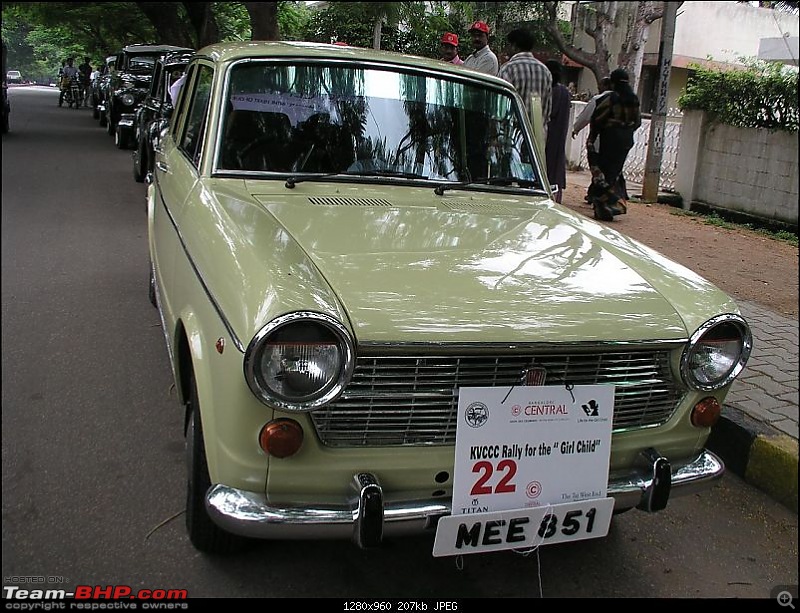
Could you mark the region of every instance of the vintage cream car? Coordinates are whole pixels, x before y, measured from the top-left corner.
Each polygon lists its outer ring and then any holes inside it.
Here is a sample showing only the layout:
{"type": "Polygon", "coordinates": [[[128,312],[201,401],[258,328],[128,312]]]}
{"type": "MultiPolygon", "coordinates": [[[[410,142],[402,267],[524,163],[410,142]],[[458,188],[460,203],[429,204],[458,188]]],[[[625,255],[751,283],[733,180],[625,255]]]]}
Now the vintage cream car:
{"type": "Polygon", "coordinates": [[[395,534],[429,531],[439,544],[434,556],[603,536],[614,510],[662,510],[670,497],[707,487],[723,474],[724,464],[704,447],[730,385],[749,357],[752,336],[734,301],[698,275],[608,227],[553,203],[534,126],[507,82],[447,63],[390,53],[324,44],[243,42],[209,46],[194,54],[168,130],[157,142],[154,172],[147,177],[151,299],[158,308],[185,417],[188,464],[187,527],[193,545],[204,552],[223,552],[251,539],[353,538],[360,546],[374,546],[395,534]],[[475,443],[478,428],[494,419],[498,429],[486,441],[475,443]],[[590,440],[581,433],[592,414],[600,419],[590,440]],[[596,407],[604,389],[610,399],[605,416],[596,407]],[[559,429],[560,439],[534,440],[559,429]],[[588,485],[572,481],[586,474],[588,485]]]}

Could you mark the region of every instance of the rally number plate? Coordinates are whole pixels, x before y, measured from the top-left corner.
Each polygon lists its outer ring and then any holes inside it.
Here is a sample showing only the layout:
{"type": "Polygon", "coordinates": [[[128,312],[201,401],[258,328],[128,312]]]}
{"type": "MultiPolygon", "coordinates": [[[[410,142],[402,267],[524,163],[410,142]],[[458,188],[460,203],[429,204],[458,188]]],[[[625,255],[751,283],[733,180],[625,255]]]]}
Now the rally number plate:
{"type": "Polygon", "coordinates": [[[526,509],[446,516],[439,519],[433,550],[434,557],[489,552],[511,549],[525,549],[540,545],[560,543],[607,536],[614,507],[614,499],[609,497],[526,509]]]}

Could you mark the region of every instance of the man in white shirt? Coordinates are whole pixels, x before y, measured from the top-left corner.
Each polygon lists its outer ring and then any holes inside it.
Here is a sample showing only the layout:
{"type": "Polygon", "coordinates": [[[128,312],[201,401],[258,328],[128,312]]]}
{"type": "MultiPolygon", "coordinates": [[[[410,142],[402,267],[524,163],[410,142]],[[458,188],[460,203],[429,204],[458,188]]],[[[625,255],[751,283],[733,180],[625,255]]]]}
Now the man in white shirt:
{"type": "Polygon", "coordinates": [[[475,51],[464,60],[463,67],[470,68],[495,76],[498,74],[499,66],[497,57],[491,50],[488,45],[489,27],[484,21],[477,21],[470,27],[469,32],[473,46],[475,51]]]}
{"type": "Polygon", "coordinates": [[[573,123],[572,138],[574,139],[579,132],[589,124],[593,113],[599,100],[601,99],[611,91],[610,77],[603,77],[599,84],[599,93],[591,98],[573,123]]]}
{"type": "Polygon", "coordinates": [[[169,88],[170,97],[173,107],[175,107],[177,102],[178,96],[186,78],[186,73],[184,72],[169,88]]]}

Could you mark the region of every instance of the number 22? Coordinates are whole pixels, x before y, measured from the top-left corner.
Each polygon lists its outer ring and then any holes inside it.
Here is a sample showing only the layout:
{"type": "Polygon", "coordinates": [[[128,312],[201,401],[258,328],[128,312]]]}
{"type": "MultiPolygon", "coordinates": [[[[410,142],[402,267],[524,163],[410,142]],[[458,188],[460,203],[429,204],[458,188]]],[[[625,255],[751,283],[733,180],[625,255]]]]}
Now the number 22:
{"type": "MultiPolygon", "coordinates": [[[[483,472],[473,486],[470,493],[472,496],[492,493],[492,486],[486,484],[492,476],[494,468],[491,462],[485,461],[479,461],[474,464],[472,468],[473,473],[483,472]]],[[[499,462],[496,470],[506,472],[494,489],[494,493],[512,493],[516,491],[516,485],[510,482],[517,470],[516,462],[510,459],[506,459],[499,462]]]]}

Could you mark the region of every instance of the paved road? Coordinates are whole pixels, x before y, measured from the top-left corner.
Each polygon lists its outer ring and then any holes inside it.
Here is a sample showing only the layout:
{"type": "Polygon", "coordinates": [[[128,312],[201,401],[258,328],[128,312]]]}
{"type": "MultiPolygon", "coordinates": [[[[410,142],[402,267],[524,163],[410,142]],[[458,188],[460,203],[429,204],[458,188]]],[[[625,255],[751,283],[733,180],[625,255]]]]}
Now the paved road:
{"type": "Polygon", "coordinates": [[[359,551],[348,543],[262,543],[234,558],[207,558],[191,548],[183,527],[184,468],[180,410],[170,389],[169,367],[157,315],[148,302],[144,186],[133,181],[129,153],[117,150],[87,110],[59,109],[55,90],[26,88],[12,90],[12,132],[2,137],[2,509],[2,561],[4,586],[21,584],[10,577],[64,578],[64,586],[125,584],[137,589],[188,589],[191,596],[216,597],[456,598],[479,597],[767,597],[776,586],[798,584],[797,515],[730,473],[712,491],[672,501],[664,512],[652,516],[634,510],[616,518],[607,539],[543,548],[527,556],[509,552],[461,559],[431,557],[431,538],[408,539],[375,551],[359,551]]]}

